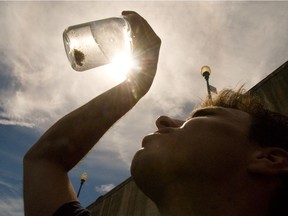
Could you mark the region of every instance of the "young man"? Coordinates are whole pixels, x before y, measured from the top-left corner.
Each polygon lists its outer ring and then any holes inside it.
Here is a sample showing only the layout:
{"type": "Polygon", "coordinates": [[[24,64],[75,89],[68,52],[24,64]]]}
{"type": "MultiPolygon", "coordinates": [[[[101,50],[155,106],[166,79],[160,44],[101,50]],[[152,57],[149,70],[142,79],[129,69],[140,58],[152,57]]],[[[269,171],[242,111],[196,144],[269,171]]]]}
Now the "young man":
{"type": "Polygon", "coordinates": [[[213,107],[209,103],[208,99],[200,109],[196,109],[188,119],[184,121],[172,119],[166,116],[162,116],[155,122],[159,130],[145,137],[142,144],[143,148],[136,153],[132,162],[131,171],[133,178],[140,189],[154,201],[163,215],[176,216],[216,216],[241,216],[288,215],[286,207],[286,201],[288,193],[288,183],[287,179],[288,167],[288,118],[279,114],[271,112],[265,109],[258,99],[251,96],[241,90],[234,92],[230,90],[224,90],[213,102],[213,107]]]}
{"type": "MultiPolygon", "coordinates": [[[[282,197],[287,196],[287,187],[285,181],[288,170],[287,135],[287,118],[283,116],[265,110],[259,102],[245,93],[226,90],[222,92],[212,104],[204,104],[202,108],[195,110],[189,118],[184,121],[162,116],[155,121],[158,129],[155,133],[147,135],[143,140],[142,147],[136,154],[132,162],[131,173],[136,183],[141,190],[154,201],[163,215],[176,216],[232,216],[243,215],[248,216],[281,215],[283,204],[282,197]]],[[[25,212],[27,216],[70,215],[90,215],[79,205],[74,191],[67,176],[67,172],[77,164],[112,125],[136,104],[139,99],[148,91],[155,75],[161,41],[143,18],[132,12],[124,12],[125,17],[129,18],[135,37],[134,43],[135,55],[142,67],[140,73],[131,75],[130,79],[104,93],[78,109],[59,120],[55,125],[51,127],[29,151],[24,158],[24,192],[25,212]]]]}

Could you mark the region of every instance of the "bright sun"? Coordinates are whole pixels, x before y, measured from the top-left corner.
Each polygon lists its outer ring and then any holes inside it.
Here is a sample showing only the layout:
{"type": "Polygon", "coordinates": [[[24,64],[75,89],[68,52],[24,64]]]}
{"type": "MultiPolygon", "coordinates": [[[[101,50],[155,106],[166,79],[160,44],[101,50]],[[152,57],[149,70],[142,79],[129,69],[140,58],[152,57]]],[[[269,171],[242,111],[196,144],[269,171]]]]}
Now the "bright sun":
{"type": "Polygon", "coordinates": [[[125,80],[127,76],[127,74],[130,70],[132,68],[136,66],[136,63],[133,59],[130,52],[129,53],[125,52],[123,52],[115,55],[115,56],[112,60],[109,66],[110,67],[109,69],[111,73],[111,75],[115,80],[120,82],[125,80]]]}

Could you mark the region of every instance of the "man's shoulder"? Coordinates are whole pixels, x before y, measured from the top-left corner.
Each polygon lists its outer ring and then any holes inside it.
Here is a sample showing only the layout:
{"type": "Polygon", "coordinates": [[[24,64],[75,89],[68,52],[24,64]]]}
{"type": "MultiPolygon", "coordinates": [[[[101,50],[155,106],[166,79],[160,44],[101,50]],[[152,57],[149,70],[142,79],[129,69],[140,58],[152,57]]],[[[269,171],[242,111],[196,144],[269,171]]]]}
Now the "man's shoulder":
{"type": "Polygon", "coordinates": [[[80,203],[77,201],[73,201],[64,204],[52,215],[55,216],[91,216],[91,212],[88,210],[82,207],[80,203]]]}

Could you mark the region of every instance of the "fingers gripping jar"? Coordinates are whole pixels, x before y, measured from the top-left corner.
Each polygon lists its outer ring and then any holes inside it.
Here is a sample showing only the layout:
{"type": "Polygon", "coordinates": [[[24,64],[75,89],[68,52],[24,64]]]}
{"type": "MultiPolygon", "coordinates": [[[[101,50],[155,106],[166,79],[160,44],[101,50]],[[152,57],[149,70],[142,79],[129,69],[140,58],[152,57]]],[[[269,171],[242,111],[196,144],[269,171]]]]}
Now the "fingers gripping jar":
{"type": "Polygon", "coordinates": [[[121,53],[123,54],[131,55],[132,51],[132,43],[130,26],[127,20],[123,18],[117,17],[112,18],[104,19],[81,24],[68,27],[63,33],[63,39],[66,53],[71,65],[74,70],[79,71],[84,71],[107,64],[111,62],[115,56],[121,53]]]}

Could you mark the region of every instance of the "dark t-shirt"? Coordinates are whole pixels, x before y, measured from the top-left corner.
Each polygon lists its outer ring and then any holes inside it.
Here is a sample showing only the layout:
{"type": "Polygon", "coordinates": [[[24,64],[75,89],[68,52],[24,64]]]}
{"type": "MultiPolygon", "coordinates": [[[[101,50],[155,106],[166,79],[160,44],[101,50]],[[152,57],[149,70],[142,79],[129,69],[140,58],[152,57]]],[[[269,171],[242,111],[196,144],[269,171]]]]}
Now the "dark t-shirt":
{"type": "Polygon", "coordinates": [[[53,215],[54,216],[91,216],[91,212],[81,206],[81,204],[77,201],[73,201],[68,203],[67,203],[61,206],[53,215]]]}

